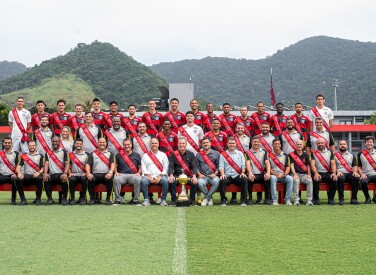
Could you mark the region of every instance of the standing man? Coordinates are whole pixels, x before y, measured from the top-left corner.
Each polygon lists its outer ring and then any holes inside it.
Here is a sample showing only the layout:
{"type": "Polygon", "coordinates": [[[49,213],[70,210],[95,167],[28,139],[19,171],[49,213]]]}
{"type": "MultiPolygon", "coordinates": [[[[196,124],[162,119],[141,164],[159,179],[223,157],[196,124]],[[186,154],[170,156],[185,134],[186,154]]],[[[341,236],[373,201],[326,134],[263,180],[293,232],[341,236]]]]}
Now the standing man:
{"type": "Polygon", "coordinates": [[[297,131],[296,131],[294,127],[294,123],[293,119],[289,118],[286,119],[287,129],[283,131],[279,137],[282,143],[282,151],[286,153],[288,155],[292,152],[296,150],[296,141],[301,140],[303,140],[303,136],[297,131]]]}
{"type": "Polygon", "coordinates": [[[241,116],[238,116],[234,123],[235,128],[238,123],[243,123],[244,125],[244,134],[248,136],[250,139],[253,135],[253,132],[254,122],[252,118],[248,116],[248,108],[244,106],[242,108],[241,106],[240,112],[241,116]]]}
{"type": "Polygon", "coordinates": [[[37,143],[37,151],[44,156],[46,152],[52,148],[52,141],[53,133],[48,126],[49,124],[49,118],[46,116],[42,116],[40,120],[40,122],[41,128],[34,130],[33,141],[34,139],[37,143]]]}
{"type": "Polygon", "coordinates": [[[186,124],[186,120],[185,115],[183,112],[179,111],[179,100],[176,98],[174,98],[170,100],[170,102],[171,110],[166,113],[163,118],[163,121],[169,120],[171,124],[171,128],[174,133],[177,134],[178,132],[178,128],[186,124]]]}
{"type": "Polygon", "coordinates": [[[236,149],[236,143],[234,137],[228,137],[227,150],[222,152],[219,161],[219,165],[218,167],[220,175],[220,181],[219,185],[221,201],[221,206],[227,206],[226,190],[226,186],[232,183],[241,186],[241,206],[247,206],[248,203],[247,198],[247,176],[245,175],[246,167],[244,156],[242,152],[236,149]]]}
{"type": "Polygon", "coordinates": [[[107,143],[105,138],[99,138],[98,143],[98,148],[89,154],[88,160],[85,168],[86,170],[86,176],[88,180],[88,187],[90,198],[89,205],[92,205],[97,202],[96,197],[94,190],[95,185],[99,184],[104,182],[106,186],[107,191],[106,202],[107,205],[112,205],[111,197],[113,185],[113,180],[115,168],[115,158],[113,154],[106,149],[107,143]]]}
{"type": "Polygon", "coordinates": [[[50,124],[49,122],[52,132],[53,130],[54,135],[60,136],[62,130],[64,126],[69,126],[69,120],[71,116],[67,113],[65,112],[66,102],[64,99],[59,99],[57,102],[57,112],[53,113],[50,118],[50,124]]]}
{"type": "Polygon", "coordinates": [[[303,111],[303,107],[302,103],[296,103],[295,106],[295,114],[294,114],[290,116],[293,120],[294,122],[295,128],[299,133],[303,135],[305,141],[306,139],[307,141],[307,135],[309,132],[311,127],[311,123],[309,117],[304,115],[302,111],[303,111]]]}
{"type": "Polygon", "coordinates": [[[358,189],[360,180],[360,176],[358,173],[357,161],[355,156],[347,150],[348,146],[346,140],[340,140],[338,145],[339,149],[334,155],[337,168],[338,186],[339,204],[342,205],[344,204],[344,185],[345,181],[351,183],[352,187],[352,195],[351,199],[350,204],[359,204],[357,197],[358,189]]]}
{"type": "Polygon", "coordinates": [[[313,189],[313,185],[311,175],[310,161],[307,153],[303,151],[304,147],[304,142],[301,140],[297,140],[295,144],[296,144],[296,150],[288,155],[290,156],[291,170],[293,176],[294,184],[294,205],[300,205],[300,200],[299,193],[300,183],[306,184],[307,188],[307,200],[306,205],[313,205],[312,200],[313,189]]]}
{"type": "Polygon", "coordinates": [[[125,204],[124,195],[122,195],[121,190],[122,185],[127,184],[133,185],[134,195],[133,200],[133,204],[139,205],[139,200],[141,184],[141,156],[137,153],[132,151],[132,143],[130,139],[127,138],[122,141],[123,149],[119,151],[116,155],[116,167],[114,181],[115,200],[115,204],[125,204]]]}
{"type": "Polygon", "coordinates": [[[16,204],[16,195],[17,191],[16,186],[16,181],[17,177],[16,172],[16,166],[19,160],[19,152],[12,150],[12,139],[8,137],[4,138],[2,144],[4,149],[0,153],[0,184],[5,183],[11,183],[12,185],[11,202],[12,206],[16,204]]]}
{"type": "Polygon", "coordinates": [[[131,104],[128,107],[128,112],[129,116],[123,119],[124,128],[128,131],[128,134],[131,138],[138,130],[138,126],[141,121],[142,123],[142,119],[136,116],[136,109],[135,105],[131,104]]]}
{"type": "Polygon", "coordinates": [[[188,142],[187,149],[195,154],[199,151],[199,147],[200,141],[204,136],[204,134],[202,128],[194,123],[194,118],[195,120],[194,113],[191,111],[187,111],[186,116],[187,124],[186,124],[181,127],[179,127],[178,137],[182,137],[181,136],[185,137],[188,142]]]}
{"type": "Polygon", "coordinates": [[[168,180],[167,175],[169,167],[169,163],[167,155],[159,150],[159,142],[157,138],[152,138],[151,143],[151,150],[146,153],[142,158],[141,162],[142,174],[141,185],[142,191],[144,198],[143,206],[149,206],[150,204],[148,192],[148,187],[150,184],[161,185],[162,189],[161,206],[168,206],[166,200],[168,189],[168,180]]]}
{"type": "MultiPolygon", "coordinates": [[[[206,116],[208,120],[209,120],[207,124],[212,123],[214,119],[221,119],[215,114],[214,113],[214,107],[212,103],[207,103],[206,105],[206,109],[207,113],[206,116]]],[[[205,124],[203,129],[205,134],[210,131],[211,131],[211,127],[210,126],[205,124]]]]}
{"type": "Polygon", "coordinates": [[[228,135],[226,136],[232,136],[234,135],[235,121],[237,119],[236,115],[230,113],[231,109],[231,105],[228,103],[224,103],[222,106],[223,112],[220,116],[222,128],[220,129],[223,131],[228,135]]]}
{"type": "Polygon", "coordinates": [[[255,123],[254,126],[254,134],[256,135],[260,135],[262,130],[261,125],[265,122],[270,125],[270,114],[266,112],[265,111],[265,106],[263,101],[261,101],[257,103],[257,112],[254,112],[251,116],[251,117],[255,123]]]}
{"type": "Polygon", "coordinates": [[[292,195],[293,183],[293,179],[290,175],[290,163],[289,158],[287,154],[281,150],[281,142],[278,138],[273,141],[273,152],[269,154],[269,158],[271,167],[271,176],[270,180],[271,188],[271,194],[273,205],[278,205],[276,190],[277,183],[284,183],[286,187],[285,190],[286,190],[285,203],[287,205],[292,205],[291,201],[292,195]]]}
{"type": "Polygon", "coordinates": [[[41,198],[43,187],[43,177],[44,157],[36,151],[36,143],[33,139],[28,142],[28,153],[23,153],[17,165],[16,170],[17,177],[15,181],[18,192],[21,199],[20,205],[28,205],[24,193],[23,186],[26,184],[35,184],[37,188],[35,205],[41,205],[41,198]]]}
{"type": "Polygon", "coordinates": [[[316,118],[315,121],[315,128],[316,130],[311,131],[308,136],[307,138],[306,149],[308,154],[309,154],[311,150],[315,150],[317,149],[316,144],[317,144],[317,140],[321,138],[324,140],[324,144],[326,148],[327,149],[332,151],[333,153],[335,150],[335,142],[332,133],[327,131],[323,126],[323,119],[321,118],[316,118]]]}
{"type": "Polygon", "coordinates": [[[118,111],[118,102],[116,101],[111,101],[110,104],[110,113],[106,115],[105,121],[107,130],[108,129],[113,127],[112,121],[114,117],[118,117],[120,119],[120,123],[121,127],[125,128],[124,120],[124,116],[120,113],[118,111]]]}
{"type": "Polygon", "coordinates": [[[52,196],[51,185],[57,184],[61,185],[62,189],[62,205],[67,205],[68,180],[68,176],[69,164],[68,154],[66,150],[60,148],[60,137],[55,135],[52,139],[52,150],[48,150],[45,155],[44,172],[43,176],[44,186],[46,191],[47,199],[48,197],[46,204],[49,205],[54,203],[52,196]]]}
{"type": "Polygon", "coordinates": [[[215,193],[219,186],[219,178],[218,176],[219,172],[218,168],[220,155],[217,151],[211,149],[211,143],[208,138],[204,137],[201,141],[202,148],[196,156],[198,163],[198,170],[197,174],[198,176],[198,186],[205,197],[200,205],[203,206],[209,205],[209,206],[213,205],[213,201],[212,196],[215,193]],[[206,186],[208,184],[212,185],[209,192],[206,186]]]}
{"type": "Polygon", "coordinates": [[[157,138],[159,142],[159,150],[160,150],[165,153],[169,157],[173,152],[173,151],[177,150],[178,144],[178,138],[177,134],[171,131],[171,123],[169,120],[165,120],[163,123],[162,131],[157,134],[157,138]]]}
{"type": "MultiPolygon", "coordinates": [[[[365,139],[365,149],[358,153],[358,172],[360,175],[360,181],[362,189],[366,199],[364,204],[371,204],[371,199],[368,190],[368,182],[376,182],[376,152],[374,148],[374,137],[368,135],[365,139]]],[[[376,203],[376,198],[374,195],[372,201],[376,203]]]]}
{"type": "Polygon", "coordinates": [[[69,204],[74,206],[75,202],[75,188],[76,184],[81,183],[81,190],[79,200],[79,205],[85,205],[87,201],[86,202],[87,185],[86,170],[85,166],[88,160],[89,154],[83,150],[83,140],[79,138],[74,141],[74,146],[75,150],[69,153],[70,165],[70,169],[68,175],[69,180],[70,198],[69,204]]]}
{"type": "Polygon", "coordinates": [[[101,131],[103,131],[105,127],[106,123],[106,118],[105,120],[106,115],[107,114],[102,111],[101,110],[101,103],[100,99],[96,98],[94,98],[92,104],[92,112],[93,120],[94,124],[98,126],[101,131]]]}
{"type": "Polygon", "coordinates": [[[310,162],[311,170],[314,176],[313,179],[313,205],[320,205],[321,203],[319,197],[320,183],[328,183],[330,188],[328,194],[328,205],[335,205],[335,201],[334,199],[337,187],[337,174],[336,165],[334,159],[334,154],[325,147],[325,141],[323,138],[319,138],[316,142],[317,146],[317,150],[311,150],[311,158],[310,162]]]}
{"type": "Polygon", "coordinates": [[[180,183],[176,179],[183,173],[187,175],[190,179],[188,183],[190,186],[190,205],[196,206],[195,199],[198,181],[196,176],[198,167],[197,160],[195,154],[187,149],[187,140],[184,136],[180,136],[178,140],[178,150],[174,151],[171,155],[169,159],[169,167],[168,171],[169,177],[168,179],[172,202],[171,205],[175,206],[177,202],[176,189],[176,185],[180,183]]]}
{"type": "Polygon", "coordinates": [[[146,128],[146,133],[151,136],[154,137],[158,134],[160,128],[161,128],[163,121],[163,115],[156,110],[156,102],[153,98],[148,101],[148,106],[149,110],[143,114],[142,119],[142,121],[146,124],[147,130],[146,128]]]}
{"type": "Polygon", "coordinates": [[[75,134],[79,127],[80,128],[85,122],[85,117],[82,113],[83,111],[82,104],[76,104],[75,107],[75,115],[71,116],[68,123],[71,129],[72,135],[74,138],[75,136],[75,134]]]}
{"type": "Polygon", "coordinates": [[[114,116],[111,123],[112,127],[106,130],[104,133],[107,138],[108,142],[108,145],[107,149],[116,156],[116,155],[123,147],[120,145],[122,144],[124,139],[127,138],[127,134],[125,130],[121,127],[121,118],[117,116],[114,116]]]}
{"type": "Polygon", "coordinates": [[[219,119],[213,119],[211,126],[212,130],[206,133],[204,137],[209,138],[212,148],[213,149],[219,152],[220,152],[224,151],[227,145],[227,141],[228,137],[226,133],[220,130],[221,126],[221,124],[219,119]]]}
{"type": "MultiPolygon", "coordinates": [[[[258,136],[254,136],[251,141],[251,148],[245,152],[247,157],[246,161],[246,165],[248,173],[248,185],[249,199],[248,204],[252,204],[252,199],[253,183],[263,183],[265,191],[265,204],[271,205],[272,203],[270,191],[270,173],[271,169],[270,162],[268,156],[268,152],[260,147],[260,139],[258,136]]],[[[257,203],[262,204],[262,193],[258,191],[257,196],[257,203]]]]}
{"type": "Polygon", "coordinates": [[[49,119],[51,115],[49,113],[45,112],[45,104],[43,100],[38,100],[36,104],[36,113],[32,115],[31,119],[31,123],[30,125],[33,131],[37,129],[41,128],[40,120],[42,116],[47,116],[48,118],[49,119]]]}
{"type": "Polygon", "coordinates": [[[195,124],[201,127],[202,129],[207,128],[209,129],[211,127],[210,122],[210,121],[206,116],[205,114],[199,111],[199,104],[197,100],[196,99],[192,99],[190,102],[191,112],[193,112],[194,116],[194,124],[195,124]]]}
{"type": "Polygon", "coordinates": [[[283,110],[284,106],[283,103],[277,103],[276,106],[276,114],[272,115],[270,121],[271,131],[274,136],[279,136],[281,135],[283,131],[285,131],[287,127],[286,122],[288,116],[287,116],[283,114],[283,110]]]}
{"type": "Polygon", "coordinates": [[[30,127],[31,119],[31,115],[29,111],[24,108],[24,101],[23,97],[18,97],[16,102],[17,106],[10,111],[8,116],[9,126],[10,126],[12,142],[14,151],[23,152],[27,152],[27,143],[30,139],[28,135],[28,131],[30,127]]]}
{"type": "Polygon", "coordinates": [[[98,140],[102,137],[102,132],[99,126],[93,123],[93,114],[89,112],[88,111],[85,115],[85,123],[79,128],[78,129],[76,134],[76,138],[79,138],[83,140],[83,150],[88,153],[92,153],[97,147],[98,140]]]}
{"type": "MultiPolygon", "coordinates": [[[[329,132],[332,127],[333,123],[334,117],[333,113],[331,109],[325,106],[324,107],[325,100],[324,96],[322,94],[318,94],[316,97],[316,102],[317,106],[311,109],[309,116],[311,122],[311,126],[315,126],[314,122],[316,121],[316,118],[322,118],[323,120],[323,127],[329,132]]],[[[311,127],[311,131],[316,129],[311,127]]]]}

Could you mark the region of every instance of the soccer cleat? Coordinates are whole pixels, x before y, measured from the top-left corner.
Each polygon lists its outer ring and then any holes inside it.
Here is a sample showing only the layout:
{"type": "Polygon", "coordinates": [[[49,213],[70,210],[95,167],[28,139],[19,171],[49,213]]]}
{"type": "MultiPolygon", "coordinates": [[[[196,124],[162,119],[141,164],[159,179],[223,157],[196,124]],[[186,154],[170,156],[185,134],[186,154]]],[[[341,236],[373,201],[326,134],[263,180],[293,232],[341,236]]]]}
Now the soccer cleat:
{"type": "Polygon", "coordinates": [[[328,205],[335,205],[336,203],[334,199],[330,199],[329,201],[328,199],[328,205]]]}
{"type": "Polygon", "coordinates": [[[206,198],[204,198],[201,203],[201,206],[207,206],[208,202],[208,199],[206,198]]]}
{"type": "Polygon", "coordinates": [[[285,202],[285,205],[291,206],[292,204],[290,200],[289,200],[285,202]]]}
{"type": "Polygon", "coordinates": [[[160,204],[162,206],[168,206],[167,202],[164,200],[162,200],[160,204]]]}
{"type": "Polygon", "coordinates": [[[142,206],[149,206],[150,204],[149,200],[144,200],[144,203],[143,201],[142,206]]]}

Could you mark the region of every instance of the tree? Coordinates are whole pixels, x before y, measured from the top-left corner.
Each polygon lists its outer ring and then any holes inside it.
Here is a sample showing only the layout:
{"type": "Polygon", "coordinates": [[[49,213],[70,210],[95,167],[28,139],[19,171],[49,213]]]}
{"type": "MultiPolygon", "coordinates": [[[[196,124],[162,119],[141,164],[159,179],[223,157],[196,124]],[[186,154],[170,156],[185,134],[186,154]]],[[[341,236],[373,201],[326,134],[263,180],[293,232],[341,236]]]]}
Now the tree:
{"type": "Polygon", "coordinates": [[[365,121],[364,124],[376,124],[376,112],[372,114],[370,118],[370,119],[365,121]]]}
{"type": "Polygon", "coordinates": [[[11,110],[11,107],[8,105],[1,103],[0,104],[0,125],[3,126],[7,126],[8,124],[8,115],[11,110]]]}

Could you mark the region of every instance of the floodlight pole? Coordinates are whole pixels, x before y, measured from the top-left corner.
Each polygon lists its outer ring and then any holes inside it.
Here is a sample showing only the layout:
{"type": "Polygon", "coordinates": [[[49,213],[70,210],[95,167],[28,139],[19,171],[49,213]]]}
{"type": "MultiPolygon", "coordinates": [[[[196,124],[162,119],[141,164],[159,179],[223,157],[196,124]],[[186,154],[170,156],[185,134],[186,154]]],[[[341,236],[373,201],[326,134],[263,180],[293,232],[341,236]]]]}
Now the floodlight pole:
{"type": "Polygon", "coordinates": [[[334,110],[337,111],[337,97],[336,90],[338,87],[339,83],[338,79],[333,79],[332,84],[332,85],[334,88],[334,110]]]}

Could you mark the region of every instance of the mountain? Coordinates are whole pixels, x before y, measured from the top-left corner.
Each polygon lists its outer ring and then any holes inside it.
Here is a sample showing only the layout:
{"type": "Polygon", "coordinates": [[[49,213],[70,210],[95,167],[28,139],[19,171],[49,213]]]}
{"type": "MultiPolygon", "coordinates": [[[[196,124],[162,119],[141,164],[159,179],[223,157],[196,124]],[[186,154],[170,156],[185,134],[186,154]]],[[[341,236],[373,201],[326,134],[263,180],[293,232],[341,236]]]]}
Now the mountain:
{"type": "Polygon", "coordinates": [[[260,99],[270,106],[270,70],[273,69],[273,84],[278,102],[283,102],[286,106],[299,102],[311,106],[315,105],[315,96],[319,93],[324,94],[328,107],[334,107],[334,89],[331,84],[333,79],[339,79],[339,86],[337,90],[338,110],[376,110],[374,97],[376,93],[376,43],[354,41],[322,36],[318,36],[305,39],[263,59],[258,60],[236,59],[213,57],[207,57],[200,60],[187,60],[157,64],[150,67],[157,74],[171,83],[189,82],[190,78],[195,85],[195,93],[198,98],[217,104],[228,102],[235,105],[255,105],[260,99]]]}
{"type": "MultiPolygon", "coordinates": [[[[135,103],[137,104],[146,103],[149,98],[154,97],[161,97],[157,86],[166,85],[165,81],[153,72],[146,66],[137,62],[131,57],[122,52],[111,44],[96,41],[90,44],[81,43],[64,55],[43,62],[39,65],[33,67],[23,73],[12,77],[0,82],[0,94],[7,94],[14,91],[16,95],[22,89],[40,88],[40,87],[46,79],[57,78],[71,79],[71,75],[83,81],[91,88],[95,95],[108,104],[112,100],[118,101],[119,107],[123,108],[130,103],[135,103]]],[[[71,93],[79,93],[85,91],[77,90],[72,90],[71,93]]],[[[70,85],[66,85],[62,89],[68,89],[70,85]]],[[[29,101],[28,97],[25,101],[29,101]]]]}
{"type": "Polygon", "coordinates": [[[4,80],[12,76],[25,72],[27,69],[27,67],[21,63],[17,62],[1,61],[0,64],[0,81],[3,80],[4,80]]]}

